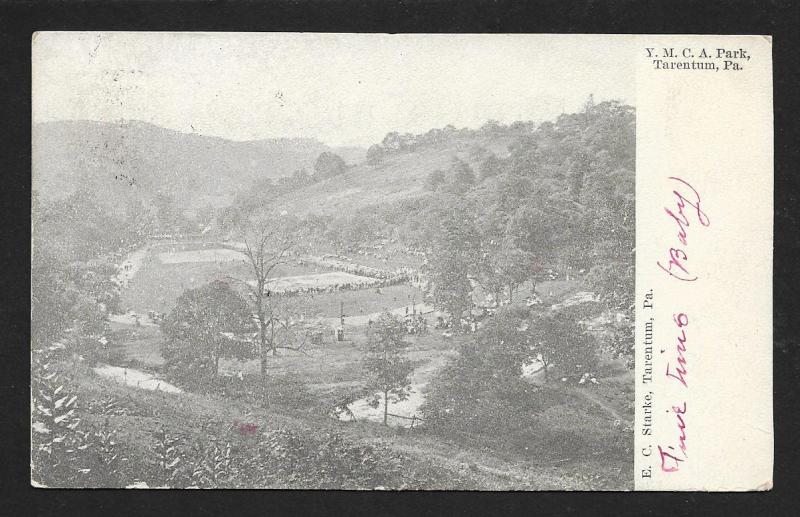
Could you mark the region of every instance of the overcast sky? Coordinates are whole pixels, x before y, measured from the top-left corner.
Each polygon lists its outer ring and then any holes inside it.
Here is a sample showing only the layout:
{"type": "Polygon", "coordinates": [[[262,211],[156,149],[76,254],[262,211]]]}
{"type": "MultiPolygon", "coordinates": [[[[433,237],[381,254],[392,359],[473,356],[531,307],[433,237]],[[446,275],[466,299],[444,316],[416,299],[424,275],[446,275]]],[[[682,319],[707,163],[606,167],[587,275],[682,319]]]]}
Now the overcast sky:
{"type": "Polygon", "coordinates": [[[137,119],[176,130],[243,140],[283,137],[312,137],[330,145],[369,145],[380,141],[388,131],[419,133],[449,124],[459,127],[478,127],[491,118],[507,123],[519,120],[543,121],[579,109],[591,93],[597,102],[615,98],[635,105],[635,87],[632,49],[624,37],[560,36],[552,35],[438,35],[162,33],[38,33],[33,43],[33,121],[86,119],[108,121],[137,119]]]}

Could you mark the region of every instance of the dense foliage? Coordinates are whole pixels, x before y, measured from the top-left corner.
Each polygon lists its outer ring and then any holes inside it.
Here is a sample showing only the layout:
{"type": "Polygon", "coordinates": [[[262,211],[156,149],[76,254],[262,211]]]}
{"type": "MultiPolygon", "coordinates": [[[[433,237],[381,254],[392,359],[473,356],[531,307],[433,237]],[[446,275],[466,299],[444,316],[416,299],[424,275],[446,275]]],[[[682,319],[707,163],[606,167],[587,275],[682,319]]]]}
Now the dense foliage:
{"type": "Polygon", "coordinates": [[[598,344],[581,329],[576,315],[568,313],[552,314],[511,307],[501,311],[465,343],[456,359],[442,370],[429,388],[427,401],[422,408],[427,428],[440,436],[456,436],[468,443],[499,450],[508,450],[535,458],[554,458],[573,457],[600,451],[622,454],[630,447],[630,431],[619,422],[613,423],[602,409],[597,417],[589,418],[577,409],[587,403],[569,387],[593,371],[598,344]],[[537,360],[546,374],[544,384],[532,384],[522,376],[523,366],[537,360]]]}
{"type": "Polygon", "coordinates": [[[344,173],[347,167],[345,162],[341,157],[334,153],[326,151],[320,154],[317,159],[314,166],[314,178],[317,180],[333,177],[344,173]]]}
{"type": "Polygon", "coordinates": [[[161,328],[166,338],[161,351],[164,358],[166,371],[183,385],[189,385],[195,388],[205,385],[217,377],[219,370],[219,360],[223,357],[231,357],[239,359],[249,359],[256,356],[251,332],[254,328],[250,308],[245,300],[226,282],[216,281],[204,286],[185,291],[178,299],[175,307],[162,322],[161,328]]]}

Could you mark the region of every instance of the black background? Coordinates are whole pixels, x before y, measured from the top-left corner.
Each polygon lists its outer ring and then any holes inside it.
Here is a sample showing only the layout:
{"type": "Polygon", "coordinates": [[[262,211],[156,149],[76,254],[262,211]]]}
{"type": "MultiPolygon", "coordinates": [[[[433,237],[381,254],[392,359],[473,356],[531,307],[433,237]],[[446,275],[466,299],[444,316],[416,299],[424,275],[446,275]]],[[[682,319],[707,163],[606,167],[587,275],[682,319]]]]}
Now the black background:
{"type": "MultiPolygon", "coordinates": [[[[2,416],[0,515],[279,515],[379,515],[432,516],[521,514],[535,516],[568,515],[799,515],[794,500],[799,487],[796,467],[799,366],[797,316],[798,302],[793,281],[800,262],[800,232],[796,207],[800,140],[797,122],[800,12],[791,1],[563,1],[502,2],[404,1],[192,1],[0,1],[0,102],[3,108],[1,121],[0,190],[3,196],[2,259],[0,322],[4,331],[0,345],[0,401],[2,416]],[[459,492],[384,493],[379,492],[51,490],[32,489],[29,485],[30,160],[30,36],[36,30],[194,30],[217,31],[595,33],[773,34],[775,126],[775,239],[774,278],[775,352],[774,360],[775,462],[775,488],[772,492],[739,494],[673,493],[493,493],[459,492]]],[[[744,448],[727,457],[731,469],[739,469],[750,453],[744,448]]],[[[724,344],[716,344],[719,355],[725,355],[724,344]]]]}

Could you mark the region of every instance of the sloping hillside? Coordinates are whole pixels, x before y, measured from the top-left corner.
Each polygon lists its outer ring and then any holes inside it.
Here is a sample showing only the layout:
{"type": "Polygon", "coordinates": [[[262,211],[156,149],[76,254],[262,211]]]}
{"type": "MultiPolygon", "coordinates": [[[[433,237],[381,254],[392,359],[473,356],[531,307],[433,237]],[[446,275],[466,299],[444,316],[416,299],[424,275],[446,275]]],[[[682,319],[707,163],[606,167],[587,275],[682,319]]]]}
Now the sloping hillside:
{"type": "MultiPolygon", "coordinates": [[[[68,196],[80,185],[104,194],[109,205],[132,196],[147,199],[159,193],[171,197],[187,208],[210,205],[221,206],[228,204],[239,190],[246,188],[259,178],[287,176],[300,169],[313,170],[314,162],[321,152],[332,149],[314,139],[288,138],[243,142],[174,131],[137,121],[110,123],[87,121],[61,121],[36,124],[33,128],[33,145],[32,166],[34,187],[45,200],[68,196]]],[[[359,157],[358,149],[348,149],[348,157],[359,157]]]]}
{"type": "Polygon", "coordinates": [[[436,169],[448,170],[454,158],[460,158],[476,168],[478,163],[471,155],[476,148],[481,147],[500,157],[508,156],[508,147],[515,139],[508,136],[493,137],[457,137],[437,145],[426,146],[416,150],[388,155],[377,166],[363,162],[347,170],[345,174],[324,180],[286,194],[277,199],[276,204],[289,213],[301,217],[309,214],[328,215],[338,215],[356,212],[359,208],[392,203],[404,199],[425,195],[425,180],[436,169]]]}

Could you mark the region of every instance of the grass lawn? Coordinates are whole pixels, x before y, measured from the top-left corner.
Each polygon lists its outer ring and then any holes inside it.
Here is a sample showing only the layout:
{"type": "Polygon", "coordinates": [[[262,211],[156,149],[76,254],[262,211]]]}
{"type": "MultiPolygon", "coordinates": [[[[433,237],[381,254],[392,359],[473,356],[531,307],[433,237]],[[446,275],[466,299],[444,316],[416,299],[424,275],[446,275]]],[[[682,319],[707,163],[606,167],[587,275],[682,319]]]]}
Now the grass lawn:
{"type": "MultiPolygon", "coordinates": [[[[129,287],[122,292],[122,307],[141,314],[151,310],[159,312],[169,312],[174,306],[177,299],[185,290],[200,287],[215,280],[238,279],[246,281],[250,279],[251,271],[248,263],[231,261],[219,262],[192,262],[165,264],[158,259],[157,253],[149,253],[135,277],[129,282],[129,287]]],[[[277,267],[273,276],[290,276],[330,272],[324,268],[300,266],[295,264],[287,264],[277,267]]]]}
{"type": "MultiPolygon", "coordinates": [[[[156,253],[149,253],[141,268],[122,294],[122,307],[144,315],[148,311],[169,312],[174,306],[177,299],[185,290],[199,287],[215,280],[231,277],[248,280],[250,274],[249,265],[241,262],[192,262],[165,264],[159,260],[156,253]]],[[[291,297],[291,303],[297,313],[304,313],[309,317],[315,316],[332,318],[340,316],[340,304],[344,303],[345,314],[352,316],[377,312],[421,302],[424,293],[419,289],[406,284],[380,288],[380,293],[375,287],[356,290],[344,290],[332,293],[321,293],[300,297],[291,297]]],[[[332,273],[329,269],[317,266],[303,266],[295,264],[278,266],[274,276],[279,277],[332,273]]]]}
{"type": "Polygon", "coordinates": [[[125,364],[151,370],[160,368],[164,362],[160,352],[163,336],[158,326],[138,326],[112,323],[111,341],[118,346],[121,353],[121,360],[125,364]]]}

